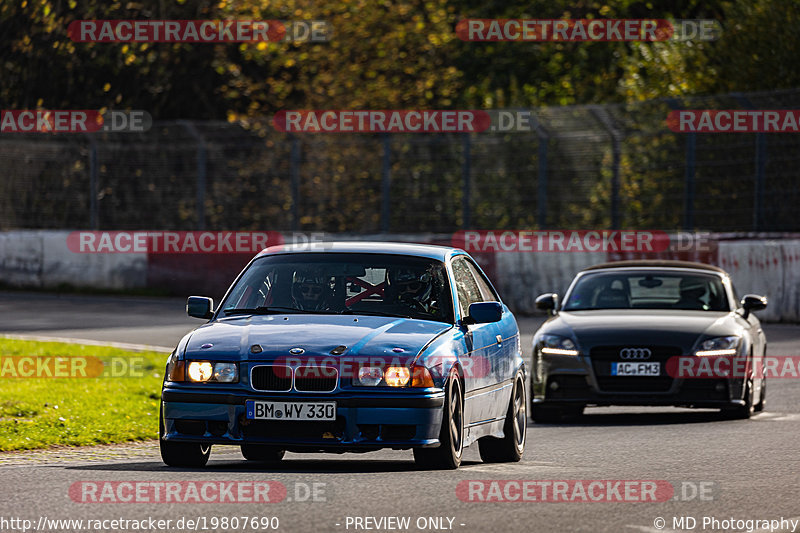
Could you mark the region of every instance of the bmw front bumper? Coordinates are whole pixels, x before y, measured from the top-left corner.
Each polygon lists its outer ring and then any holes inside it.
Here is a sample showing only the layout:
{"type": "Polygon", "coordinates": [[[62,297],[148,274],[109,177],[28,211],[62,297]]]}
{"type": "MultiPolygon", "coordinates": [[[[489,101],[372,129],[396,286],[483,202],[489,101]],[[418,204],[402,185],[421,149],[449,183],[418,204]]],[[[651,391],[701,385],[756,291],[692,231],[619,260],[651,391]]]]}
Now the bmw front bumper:
{"type": "Polygon", "coordinates": [[[401,393],[383,390],[366,392],[345,390],[330,394],[276,393],[264,393],[226,388],[197,387],[168,383],[162,390],[162,414],[164,421],[163,440],[215,444],[269,444],[293,451],[365,451],[383,448],[403,449],[438,446],[445,393],[438,389],[425,389],[412,393],[401,393]],[[298,402],[336,401],[337,411],[336,421],[321,421],[252,420],[246,418],[245,404],[247,400],[298,402]]]}

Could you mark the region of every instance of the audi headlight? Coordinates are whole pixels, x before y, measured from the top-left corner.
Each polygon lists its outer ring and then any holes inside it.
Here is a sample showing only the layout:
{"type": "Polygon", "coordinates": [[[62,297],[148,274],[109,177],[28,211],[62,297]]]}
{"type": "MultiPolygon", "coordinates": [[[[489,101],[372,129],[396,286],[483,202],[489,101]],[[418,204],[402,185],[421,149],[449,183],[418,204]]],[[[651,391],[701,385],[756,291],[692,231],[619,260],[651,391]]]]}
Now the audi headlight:
{"type": "Polygon", "coordinates": [[[238,382],[238,367],[236,363],[228,362],[194,361],[190,361],[186,367],[186,376],[188,381],[195,382],[207,382],[230,383],[238,382]]]}
{"type": "Polygon", "coordinates": [[[576,356],[580,354],[575,343],[572,339],[567,337],[558,335],[546,334],[540,337],[540,349],[543,354],[576,356]]]}
{"type": "Polygon", "coordinates": [[[737,336],[727,336],[723,337],[718,337],[705,340],[700,345],[699,350],[695,352],[695,355],[700,356],[714,356],[733,355],[737,354],[739,345],[741,338],[737,336]]]}

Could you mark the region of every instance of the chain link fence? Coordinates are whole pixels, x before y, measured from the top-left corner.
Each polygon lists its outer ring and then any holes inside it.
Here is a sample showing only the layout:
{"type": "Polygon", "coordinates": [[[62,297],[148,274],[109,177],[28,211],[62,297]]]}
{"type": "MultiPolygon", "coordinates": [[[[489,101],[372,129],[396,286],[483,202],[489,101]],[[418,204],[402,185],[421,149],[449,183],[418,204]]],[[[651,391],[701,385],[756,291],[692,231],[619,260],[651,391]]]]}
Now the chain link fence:
{"type": "Polygon", "coordinates": [[[0,134],[0,229],[50,228],[54,229],[261,230],[365,233],[388,232],[450,232],[460,229],[585,229],[606,228],[729,231],[799,231],[800,218],[794,214],[800,199],[800,135],[788,133],[674,133],[666,127],[666,116],[674,109],[799,109],[800,89],[794,90],[597,106],[552,107],[530,110],[534,126],[527,132],[455,134],[287,134],[272,130],[249,130],[233,123],[192,121],[158,122],[146,133],[40,134],[0,134]]]}

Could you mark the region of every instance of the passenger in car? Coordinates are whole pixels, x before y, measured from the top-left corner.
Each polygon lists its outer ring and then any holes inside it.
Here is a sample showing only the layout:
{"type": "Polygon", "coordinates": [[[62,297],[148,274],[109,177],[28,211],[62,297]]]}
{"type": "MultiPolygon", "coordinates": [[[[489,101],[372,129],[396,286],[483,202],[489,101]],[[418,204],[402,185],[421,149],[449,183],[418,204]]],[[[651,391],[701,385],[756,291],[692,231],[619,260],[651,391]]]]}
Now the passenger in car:
{"type": "Polygon", "coordinates": [[[710,307],[702,299],[705,295],[708,288],[706,282],[697,278],[685,277],[680,280],[679,288],[680,292],[680,298],[676,306],[678,309],[695,310],[706,310],[710,307]]]}

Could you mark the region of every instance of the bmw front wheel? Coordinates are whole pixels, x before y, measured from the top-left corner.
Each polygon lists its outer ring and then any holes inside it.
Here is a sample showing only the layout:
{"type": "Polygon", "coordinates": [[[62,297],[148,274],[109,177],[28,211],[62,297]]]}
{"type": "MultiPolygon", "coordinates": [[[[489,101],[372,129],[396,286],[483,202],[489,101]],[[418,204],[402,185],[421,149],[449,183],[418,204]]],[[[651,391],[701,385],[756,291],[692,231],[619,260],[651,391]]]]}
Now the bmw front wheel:
{"type": "Polygon", "coordinates": [[[524,451],[527,425],[526,395],[523,375],[519,373],[515,380],[504,426],[504,438],[499,438],[488,436],[478,440],[480,456],[484,462],[494,463],[499,462],[516,462],[520,461],[524,451]]]}
{"type": "Polygon", "coordinates": [[[452,372],[449,377],[445,390],[445,401],[439,440],[441,445],[436,448],[414,448],[413,452],[416,464],[422,468],[431,469],[456,469],[460,466],[463,450],[464,423],[463,410],[463,397],[461,383],[456,373],[452,372]]]}

